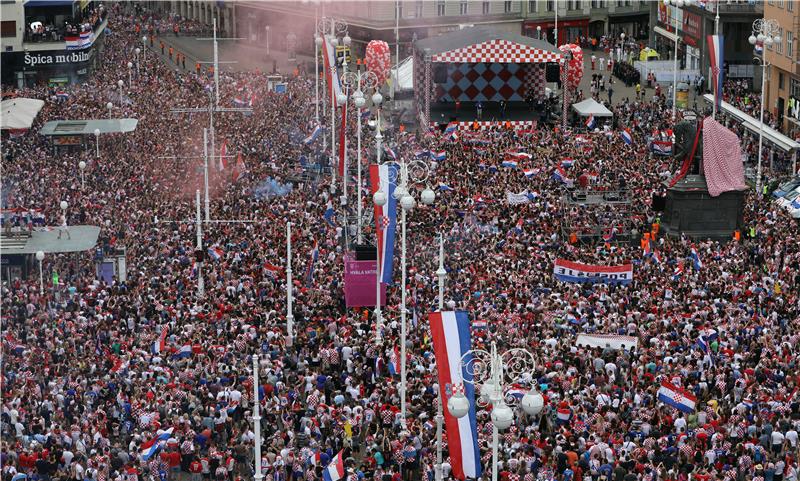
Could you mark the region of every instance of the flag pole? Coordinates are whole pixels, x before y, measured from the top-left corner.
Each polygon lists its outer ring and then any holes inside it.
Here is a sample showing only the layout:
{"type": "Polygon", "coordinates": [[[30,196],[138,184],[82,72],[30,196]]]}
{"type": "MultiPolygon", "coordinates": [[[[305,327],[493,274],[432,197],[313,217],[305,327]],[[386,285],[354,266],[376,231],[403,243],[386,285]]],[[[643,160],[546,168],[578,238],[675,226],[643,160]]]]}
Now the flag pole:
{"type": "Polygon", "coordinates": [[[287,321],[287,345],[291,347],[294,336],[293,329],[293,312],[292,305],[293,301],[292,284],[291,244],[291,222],[287,222],[286,226],[287,244],[287,267],[286,272],[287,306],[286,323],[287,321]]]}
{"type": "Polygon", "coordinates": [[[202,251],[203,247],[202,232],[202,226],[200,196],[200,192],[198,188],[196,191],[196,242],[197,248],[200,254],[196,260],[197,268],[197,295],[198,299],[204,298],[204,281],[202,272],[203,258],[204,254],[202,251]]]}

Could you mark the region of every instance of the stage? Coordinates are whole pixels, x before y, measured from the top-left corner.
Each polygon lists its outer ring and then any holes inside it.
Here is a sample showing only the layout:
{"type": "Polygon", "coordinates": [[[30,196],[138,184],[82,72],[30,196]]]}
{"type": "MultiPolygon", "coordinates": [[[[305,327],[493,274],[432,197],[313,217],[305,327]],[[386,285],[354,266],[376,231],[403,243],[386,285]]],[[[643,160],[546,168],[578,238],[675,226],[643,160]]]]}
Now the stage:
{"type": "Polygon", "coordinates": [[[431,105],[431,127],[435,128],[443,123],[458,122],[459,129],[471,129],[473,122],[477,121],[481,130],[502,125],[507,121],[511,123],[513,128],[529,128],[534,122],[543,123],[556,122],[560,120],[560,109],[551,107],[550,111],[555,113],[548,116],[545,111],[544,103],[537,109],[535,102],[531,104],[524,102],[508,102],[504,116],[501,110],[500,103],[493,101],[482,101],[482,117],[478,119],[476,106],[477,102],[461,102],[458,110],[453,102],[438,102],[431,105]]]}

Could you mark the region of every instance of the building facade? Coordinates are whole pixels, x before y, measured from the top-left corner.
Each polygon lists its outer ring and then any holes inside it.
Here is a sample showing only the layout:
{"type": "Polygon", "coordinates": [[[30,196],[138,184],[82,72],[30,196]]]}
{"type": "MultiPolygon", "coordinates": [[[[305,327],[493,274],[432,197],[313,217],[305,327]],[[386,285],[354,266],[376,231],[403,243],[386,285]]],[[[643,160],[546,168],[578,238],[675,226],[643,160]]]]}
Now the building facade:
{"type": "Polygon", "coordinates": [[[107,22],[107,13],[99,2],[86,0],[45,0],[9,1],[0,2],[0,17],[2,21],[0,44],[2,51],[2,84],[20,87],[44,83],[55,85],[81,82],[94,70],[103,47],[103,37],[107,22]]]}
{"type": "Polygon", "coordinates": [[[678,54],[679,68],[696,71],[707,79],[711,78],[709,57],[706,36],[715,33],[718,15],[719,33],[724,35],[724,57],[727,78],[745,78],[757,85],[760,80],[760,73],[753,65],[753,48],[748,42],[754,20],[763,16],[763,2],[759,0],[733,0],[696,2],[692,5],[681,8],[665,5],[663,0],[650,3],[650,47],[661,53],[661,59],[672,59],[674,54],[675,40],[678,39],[678,54]]]}
{"type": "Polygon", "coordinates": [[[781,41],[766,47],[764,57],[768,66],[764,107],[776,118],[777,124],[782,131],[794,139],[800,130],[800,64],[798,64],[798,47],[797,38],[800,33],[800,4],[791,0],[768,0],[764,6],[764,18],[776,20],[780,26],[777,34],[781,37],[781,41]]]}
{"type": "Polygon", "coordinates": [[[147,0],[137,3],[142,7],[149,11],[174,14],[206,25],[210,28],[215,18],[217,19],[217,26],[221,36],[236,37],[235,9],[239,2],[232,1],[192,0],[147,0]]]}
{"type": "Polygon", "coordinates": [[[575,43],[578,38],[599,38],[605,35],[617,37],[622,33],[633,39],[642,39],[647,37],[651,2],[638,0],[531,0],[522,3],[524,12],[523,33],[528,36],[545,39],[552,43],[555,37],[556,7],[558,8],[558,44],[575,43]]]}

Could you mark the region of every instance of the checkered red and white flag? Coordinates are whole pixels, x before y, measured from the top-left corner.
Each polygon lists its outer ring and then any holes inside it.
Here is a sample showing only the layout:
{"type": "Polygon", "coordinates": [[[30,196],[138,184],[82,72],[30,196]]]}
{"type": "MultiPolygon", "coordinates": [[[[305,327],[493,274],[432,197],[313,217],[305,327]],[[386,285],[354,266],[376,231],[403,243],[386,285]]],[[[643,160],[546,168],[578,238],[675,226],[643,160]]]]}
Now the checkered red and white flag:
{"type": "Polygon", "coordinates": [[[714,198],[724,192],[746,189],[742,159],[741,142],[737,135],[710,117],[705,117],[703,125],[703,169],[710,195],[714,198]]]}

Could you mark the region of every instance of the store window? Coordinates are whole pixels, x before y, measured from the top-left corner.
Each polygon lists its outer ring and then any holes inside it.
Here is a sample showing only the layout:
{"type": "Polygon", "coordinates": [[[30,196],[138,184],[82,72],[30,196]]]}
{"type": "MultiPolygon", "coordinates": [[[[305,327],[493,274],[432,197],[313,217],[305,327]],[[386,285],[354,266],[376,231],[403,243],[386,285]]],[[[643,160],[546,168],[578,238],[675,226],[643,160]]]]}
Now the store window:
{"type": "Polygon", "coordinates": [[[6,38],[9,37],[16,37],[16,21],[2,21],[0,24],[0,37],[6,38]]]}
{"type": "Polygon", "coordinates": [[[511,13],[512,9],[512,1],[508,0],[506,1],[504,1],[504,13],[511,13]]]}
{"type": "Polygon", "coordinates": [[[460,3],[460,15],[467,15],[468,13],[468,3],[466,0],[462,0],[460,3]]]}
{"type": "Polygon", "coordinates": [[[437,6],[437,16],[444,16],[445,14],[445,1],[443,0],[437,0],[436,4],[437,6]]]}
{"type": "Polygon", "coordinates": [[[482,5],[482,13],[485,15],[489,14],[490,10],[490,2],[488,1],[484,1],[482,5]]]}

